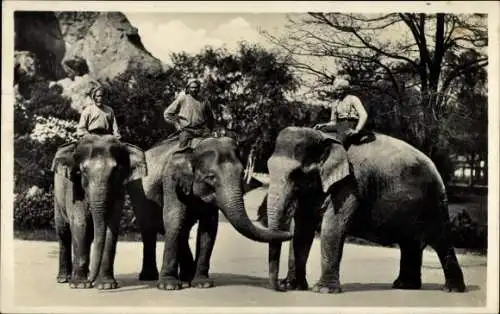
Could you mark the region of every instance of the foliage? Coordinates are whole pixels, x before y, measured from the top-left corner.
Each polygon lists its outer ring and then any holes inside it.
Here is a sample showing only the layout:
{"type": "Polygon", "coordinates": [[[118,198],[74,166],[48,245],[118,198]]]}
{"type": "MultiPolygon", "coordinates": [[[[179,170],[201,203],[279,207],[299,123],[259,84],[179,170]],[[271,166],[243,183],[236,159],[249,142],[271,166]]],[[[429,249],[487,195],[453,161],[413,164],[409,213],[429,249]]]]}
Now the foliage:
{"type": "Polygon", "coordinates": [[[15,122],[14,125],[14,136],[25,134],[30,134],[33,129],[35,125],[34,115],[26,110],[26,108],[21,100],[16,99],[14,106],[14,116],[13,118],[15,122]]]}
{"type": "Polygon", "coordinates": [[[30,197],[26,192],[17,195],[14,201],[14,230],[29,230],[54,229],[53,195],[51,190],[50,192],[44,192],[30,197]]]}
{"type": "Polygon", "coordinates": [[[122,136],[122,140],[138,146],[144,149],[148,149],[157,142],[165,138],[175,130],[172,127],[166,124],[162,116],[168,102],[172,100],[174,92],[169,87],[167,83],[169,79],[166,75],[152,76],[145,71],[138,69],[133,69],[121,75],[110,84],[104,85],[106,102],[113,109],[116,116],[119,129],[122,136]]]}
{"type": "Polygon", "coordinates": [[[31,114],[46,117],[53,117],[64,120],[76,121],[79,119],[79,115],[77,111],[71,107],[71,101],[69,98],[62,96],[62,87],[56,84],[52,85],[45,81],[38,81],[33,83],[31,87],[32,90],[31,97],[24,102],[24,108],[31,114]]]}
{"type": "MultiPolygon", "coordinates": [[[[14,201],[14,230],[19,231],[51,230],[55,230],[54,215],[54,197],[53,192],[50,188],[47,192],[43,191],[37,194],[31,195],[26,191],[17,195],[14,201]]],[[[137,224],[128,195],[125,200],[125,204],[122,213],[120,223],[120,234],[133,233],[139,232],[139,228],[137,224]]]]}
{"type": "Polygon", "coordinates": [[[487,247],[487,230],[486,226],[481,226],[476,222],[472,220],[470,216],[465,209],[460,212],[452,219],[451,224],[451,236],[453,241],[453,245],[456,247],[474,249],[478,249],[486,251],[487,247]]]}
{"type": "Polygon", "coordinates": [[[43,144],[50,140],[60,139],[61,141],[68,142],[77,140],[75,135],[77,123],[73,121],[66,121],[58,119],[53,117],[45,118],[40,116],[36,116],[35,119],[36,123],[30,135],[30,138],[35,141],[39,142],[43,144]]]}
{"type": "Polygon", "coordinates": [[[14,138],[14,192],[19,193],[24,191],[34,185],[36,185],[43,189],[48,190],[52,187],[53,181],[53,175],[51,169],[52,160],[59,146],[66,142],[59,137],[47,139],[43,144],[26,136],[14,138]]]}

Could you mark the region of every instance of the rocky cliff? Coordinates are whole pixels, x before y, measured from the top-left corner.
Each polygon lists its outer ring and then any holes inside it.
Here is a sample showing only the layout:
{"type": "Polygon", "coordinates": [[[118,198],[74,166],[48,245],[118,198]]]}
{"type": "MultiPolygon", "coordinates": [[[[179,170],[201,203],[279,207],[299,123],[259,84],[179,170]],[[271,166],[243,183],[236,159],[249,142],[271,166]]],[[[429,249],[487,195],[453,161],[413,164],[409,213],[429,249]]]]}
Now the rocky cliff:
{"type": "MultiPolygon", "coordinates": [[[[15,70],[15,84],[27,84],[36,78],[59,83],[66,90],[64,94],[71,90],[71,94],[87,92],[92,82],[107,82],[130,69],[141,68],[154,75],[162,71],[162,63],[148,52],[143,45],[136,28],[132,26],[124,14],[117,12],[33,12],[19,11],[14,14],[15,26],[15,40],[14,47],[16,51],[15,70]],[[75,89],[74,84],[80,87],[75,89]]],[[[81,110],[81,104],[74,104],[74,109],[81,110]]],[[[19,90],[25,90],[20,86],[19,90]]]]}

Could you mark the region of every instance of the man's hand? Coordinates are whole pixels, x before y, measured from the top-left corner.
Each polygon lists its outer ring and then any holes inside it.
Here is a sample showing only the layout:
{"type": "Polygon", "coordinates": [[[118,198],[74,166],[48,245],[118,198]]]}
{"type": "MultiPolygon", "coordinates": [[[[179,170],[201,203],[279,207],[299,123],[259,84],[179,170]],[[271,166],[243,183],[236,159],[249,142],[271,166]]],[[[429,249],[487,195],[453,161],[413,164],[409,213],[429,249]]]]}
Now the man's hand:
{"type": "Polygon", "coordinates": [[[350,128],[346,130],[345,133],[348,136],[353,136],[358,134],[360,132],[354,129],[350,128]]]}
{"type": "Polygon", "coordinates": [[[318,130],[322,130],[326,125],[326,123],[318,123],[320,124],[316,124],[313,128],[313,129],[318,130]]]}

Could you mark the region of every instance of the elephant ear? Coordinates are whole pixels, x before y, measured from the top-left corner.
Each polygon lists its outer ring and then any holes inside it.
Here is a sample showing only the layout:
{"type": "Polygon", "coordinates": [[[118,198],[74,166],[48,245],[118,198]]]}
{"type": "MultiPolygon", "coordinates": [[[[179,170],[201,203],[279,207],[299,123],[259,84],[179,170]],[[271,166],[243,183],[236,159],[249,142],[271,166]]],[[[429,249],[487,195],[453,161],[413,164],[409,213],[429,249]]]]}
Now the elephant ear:
{"type": "Polygon", "coordinates": [[[322,145],[325,149],[321,159],[322,160],[319,171],[322,184],[322,188],[324,193],[328,192],[332,185],[348,176],[350,172],[349,162],[347,152],[340,141],[330,137],[324,137],[322,141],[322,145]]]}
{"type": "Polygon", "coordinates": [[[181,153],[177,153],[172,156],[172,158],[167,166],[170,173],[168,176],[172,177],[173,179],[182,190],[185,195],[189,195],[192,193],[192,189],[194,178],[194,173],[192,164],[191,159],[192,149],[188,148],[181,153]]]}
{"type": "Polygon", "coordinates": [[[143,150],[136,146],[129,143],[123,143],[122,141],[123,146],[127,150],[129,158],[130,164],[130,171],[128,176],[125,180],[126,183],[139,179],[143,177],[147,176],[148,172],[145,154],[143,150]]]}
{"type": "Polygon", "coordinates": [[[77,145],[77,142],[72,142],[59,147],[53,159],[51,169],[55,173],[61,175],[69,179],[73,179],[73,171],[75,168],[77,162],[75,160],[75,149],[77,145]]]}

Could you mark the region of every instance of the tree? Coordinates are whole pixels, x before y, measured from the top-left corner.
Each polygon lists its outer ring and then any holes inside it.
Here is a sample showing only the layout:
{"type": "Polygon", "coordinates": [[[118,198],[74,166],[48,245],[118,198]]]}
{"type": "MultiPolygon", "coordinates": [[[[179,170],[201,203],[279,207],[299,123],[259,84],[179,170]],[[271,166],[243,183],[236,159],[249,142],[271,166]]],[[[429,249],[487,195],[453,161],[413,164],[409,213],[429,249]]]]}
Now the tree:
{"type": "MultiPolygon", "coordinates": [[[[453,105],[448,107],[445,113],[446,117],[441,125],[441,133],[453,153],[458,156],[464,156],[471,170],[475,170],[476,177],[470,177],[469,185],[471,185],[479,179],[480,167],[480,162],[484,161],[487,165],[488,149],[488,103],[486,85],[487,87],[487,71],[483,68],[477,68],[472,70],[461,80],[456,82],[455,88],[456,92],[453,96],[450,96],[450,101],[453,105]]],[[[477,54],[469,53],[456,60],[457,64],[468,63],[479,57],[477,54]]],[[[487,168],[485,167],[485,177],[487,174],[487,168]]]]}
{"type": "Polygon", "coordinates": [[[483,68],[489,63],[486,53],[487,41],[487,22],[485,15],[477,14],[468,15],[395,13],[374,15],[335,13],[311,13],[289,18],[289,34],[279,38],[263,32],[270,40],[296,56],[295,68],[314,75],[323,83],[331,83],[336,75],[335,71],[316,68],[309,63],[298,60],[302,56],[324,58],[332,58],[337,66],[341,68],[347,64],[354,63],[372,68],[371,73],[363,83],[372,87],[384,75],[391,86],[394,99],[401,104],[407,87],[416,83],[419,88],[420,100],[414,109],[414,121],[420,121],[413,129],[415,145],[431,156],[439,145],[436,141],[439,130],[438,124],[442,117],[448,94],[456,81],[474,69],[483,68]],[[456,63],[449,55],[457,57],[474,50],[480,57],[465,63],[456,63]],[[406,85],[401,85],[401,69],[407,70],[412,78],[406,85]]]}

